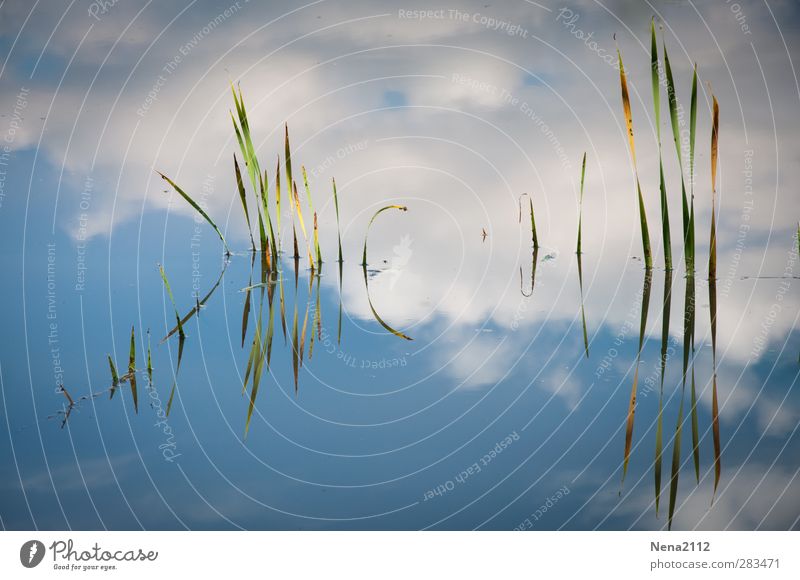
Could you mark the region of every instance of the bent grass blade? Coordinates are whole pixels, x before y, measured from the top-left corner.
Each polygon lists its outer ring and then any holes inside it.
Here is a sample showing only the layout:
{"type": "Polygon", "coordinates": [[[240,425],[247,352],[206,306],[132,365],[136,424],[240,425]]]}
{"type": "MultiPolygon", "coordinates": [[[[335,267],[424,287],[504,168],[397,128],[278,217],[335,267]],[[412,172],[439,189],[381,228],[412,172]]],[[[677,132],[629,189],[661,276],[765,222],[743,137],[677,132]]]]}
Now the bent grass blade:
{"type": "Polygon", "coordinates": [[[204,210],[186,193],[176,184],[171,179],[159,172],[157,172],[165,181],[171,185],[173,189],[191,205],[212,227],[219,237],[223,244],[226,255],[230,255],[230,251],[223,235],[217,226],[204,210]]]}
{"type": "Polygon", "coordinates": [[[367,248],[370,228],[378,215],[387,210],[391,209],[395,209],[406,212],[408,207],[397,205],[388,205],[377,210],[369,222],[365,236],[362,260],[362,266],[365,285],[369,306],[374,317],[382,327],[394,335],[409,341],[413,339],[388,325],[377,313],[372,303],[369,291],[369,287],[367,271],[367,248]]]}

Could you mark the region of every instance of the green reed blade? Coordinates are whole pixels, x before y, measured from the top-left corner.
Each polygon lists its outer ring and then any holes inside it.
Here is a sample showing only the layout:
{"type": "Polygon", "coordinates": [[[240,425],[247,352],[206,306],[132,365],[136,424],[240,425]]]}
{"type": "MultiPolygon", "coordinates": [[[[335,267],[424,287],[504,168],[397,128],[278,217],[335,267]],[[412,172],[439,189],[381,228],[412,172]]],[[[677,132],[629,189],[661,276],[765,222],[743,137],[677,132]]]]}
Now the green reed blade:
{"type": "Polygon", "coordinates": [[[179,334],[181,337],[185,336],[182,321],[181,321],[171,288],[165,272],[163,266],[159,264],[158,266],[160,274],[169,298],[173,306],[179,334]]]}
{"type": "Polygon", "coordinates": [[[717,489],[721,472],[721,446],[719,424],[716,364],[717,310],[716,279],[716,178],[719,143],[718,139],[719,131],[719,108],[717,100],[712,94],[713,109],[711,146],[712,209],[709,258],[709,295],[712,347],[712,428],[715,457],[715,472],[714,491],[712,495],[712,504],[717,489]]]}
{"type": "MultiPolygon", "coordinates": [[[[690,231],[690,219],[689,204],[683,170],[683,164],[679,123],[678,103],[672,71],[665,42],[663,47],[669,109],[673,136],[679,167],[681,181],[684,255],[684,259],[687,271],[694,271],[694,253],[690,231]]],[[[667,206],[662,200],[662,208],[667,206]]]]}
{"type": "Polygon", "coordinates": [[[338,197],[337,192],[336,183],[334,178],[332,178],[333,189],[334,203],[336,214],[337,225],[338,247],[338,261],[341,263],[343,260],[340,223],[339,210],[338,197]]]}
{"type": "MultiPolygon", "coordinates": [[[[295,207],[300,224],[306,246],[310,269],[314,270],[314,264],[308,235],[303,216],[296,183],[292,182],[292,186],[293,196],[295,207]]],[[[297,241],[295,236],[295,247],[297,241]]],[[[295,255],[298,255],[297,250],[295,255]]]]}
{"type": "Polygon", "coordinates": [[[226,254],[230,256],[230,251],[222,233],[216,225],[207,214],[195,201],[170,179],[160,172],[157,172],[161,177],[171,185],[174,190],[178,193],[210,224],[219,237],[223,244],[226,254]]]}
{"type": "MultiPolygon", "coordinates": [[[[281,235],[281,191],[280,168],[280,154],[277,158],[276,175],[276,219],[277,231],[279,236],[281,235]]],[[[279,250],[281,241],[279,237],[277,245],[279,250]]]]}
{"type": "Polygon", "coordinates": [[[709,248],[709,280],[716,278],[716,178],[718,155],[719,108],[718,103],[714,95],[712,93],[713,109],[713,113],[711,143],[711,157],[712,209],[709,248]]]}
{"type": "Polygon", "coordinates": [[[339,277],[339,304],[338,313],[337,336],[337,344],[341,344],[342,324],[342,313],[343,309],[342,304],[342,294],[343,272],[343,261],[340,259],[338,263],[339,277]]]}
{"type": "Polygon", "coordinates": [[[147,370],[148,380],[149,386],[152,386],[153,380],[153,372],[151,352],[150,332],[148,328],[147,337],[148,338],[147,345],[146,370],[147,370]]]}
{"type": "MultiPolygon", "coordinates": [[[[520,291],[522,295],[527,298],[533,295],[534,288],[535,284],[536,268],[538,261],[538,248],[534,248],[532,254],[531,277],[531,283],[530,290],[527,294],[523,290],[522,268],[520,266],[520,291]]],[[[579,275],[580,277],[580,270],[579,275]]]]}
{"type": "Polygon", "coordinates": [[[676,503],[679,479],[681,448],[681,439],[683,419],[683,394],[682,392],[677,423],[673,443],[673,449],[671,469],[670,486],[668,517],[668,529],[671,530],[673,519],[674,511],[676,503]]]}
{"type": "Polygon", "coordinates": [[[378,215],[387,210],[392,209],[397,209],[401,211],[407,211],[407,207],[398,205],[388,205],[377,210],[373,215],[368,224],[367,230],[365,235],[362,259],[362,266],[367,266],[367,243],[370,229],[372,224],[378,215]]]}
{"type": "Polygon", "coordinates": [[[288,123],[285,123],[285,156],[286,178],[287,187],[291,188],[294,181],[292,175],[291,156],[289,139],[288,128],[288,123]]]}
{"type": "Polygon", "coordinates": [[[135,412],[138,413],[138,396],[136,378],[136,365],[135,361],[136,355],[134,327],[132,325],[131,333],[128,372],[130,387],[134,404],[135,412]]]}
{"type": "Polygon", "coordinates": [[[650,294],[652,283],[652,269],[646,269],[643,285],[639,340],[636,359],[634,376],[629,403],[626,424],[626,432],[624,456],[622,480],[623,485],[626,477],[632,443],[636,403],[638,387],[638,379],[640,362],[647,322],[649,307],[650,294]]]}
{"type": "MultiPolygon", "coordinates": [[[[251,306],[251,291],[252,290],[248,289],[244,292],[246,293],[242,317],[241,345],[243,349],[247,331],[249,317],[251,306]]],[[[250,283],[252,283],[252,273],[250,279],[250,283]]]]}
{"type": "Polygon", "coordinates": [[[313,217],[313,225],[314,231],[313,236],[314,250],[317,262],[317,267],[321,268],[322,261],[317,228],[317,214],[314,209],[312,197],[308,183],[307,174],[304,165],[301,168],[304,185],[306,191],[310,213],[313,217]]]}
{"type": "Polygon", "coordinates": [[[695,467],[696,481],[699,485],[700,459],[699,436],[699,429],[697,408],[696,385],[694,368],[694,364],[692,364],[691,373],[691,415],[692,437],[692,447],[694,467],[695,467]]]}
{"type": "Polygon", "coordinates": [[[177,363],[174,378],[166,408],[166,416],[170,415],[172,404],[177,388],[177,379],[181,366],[185,341],[185,335],[179,335],[177,363]]]}
{"type": "Polygon", "coordinates": [[[586,154],[584,151],[581,167],[580,193],[579,200],[579,222],[578,229],[577,248],[576,252],[579,256],[582,252],[581,242],[582,236],[582,208],[586,162],[586,154]]]}
{"type": "MultiPolygon", "coordinates": [[[[248,210],[245,191],[238,163],[235,152],[233,156],[235,173],[238,191],[243,210],[245,216],[251,243],[252,250],[255,251],[255,246],[252,234],[252,228],[248,210]]],[[[264,245],[263,226],[260,214],[259,215],[260,230],[262,233],[262,249],[264,245]]]]}
{"type": "Polygon", "coordinates": [[[365,263],[362,267],[368,301],[369,306],[374,317],[381,326],[392,334],[409,341],[413,340],[412,338],[388,325],[378,314],[371,301],[371,297],[369,292],[368,277],[366,265],[365,263]]]}
{"type": "Polygon", "coordinates": [[[654,21],[654,17],[651,20],[651,80],[653,101],[654,105],[657,140],[660,146],[661,141],[660,132],[660,97],[659,68],[656,35],[654,21]]]}
{"type": "Polygon", "coordinates": [[[116,390],[120,384],[118,373],[115,364],[109,353],[107,357],[110,369],[112,380],[112,386],[110,390],[110,399],[112,399],[116,390]]]}
{"type": "Polygon", "coordinates": [[[663,435],[663,391],[668,354],[669,330],[670,323],[672,279],[672,271],[665,269],[664,292],[662,307],[662,326],[660,360],[660,385],[659,400],[656,430],[656,442],[654,468],[655,500],[656,515],[658,515],[660,499],[662,475],[663,435]]]}
{"type": "MultiPolygon", "coordinates": [[[[260,196],[263,214],[266,216],[267,226],[269,234],[269,240],[271,256],[271,263],[267,265],[271,268],[273,264],[277,268],[279,258],[275,238],[275,234],[268,206],[268,180],[267,171],[265,168],[263,175],[263,179],[260,178],[260,196]]],[[[263,251],[266,253],[266,244],[262,244],[263,251]]]]}

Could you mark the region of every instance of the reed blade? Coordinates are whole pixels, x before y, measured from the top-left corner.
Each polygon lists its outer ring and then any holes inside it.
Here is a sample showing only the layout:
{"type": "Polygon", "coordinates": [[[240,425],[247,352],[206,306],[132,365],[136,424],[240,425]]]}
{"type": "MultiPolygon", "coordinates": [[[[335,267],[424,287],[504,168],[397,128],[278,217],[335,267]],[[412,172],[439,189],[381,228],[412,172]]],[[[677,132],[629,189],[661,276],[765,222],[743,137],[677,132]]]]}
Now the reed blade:
{"type": "Polygon", "coordinates": [[[185,341],[185,335],[179,336],[178,349],[178,354],[176,368],[170,393],[166,408],[166,416],[169,417],[177,387],[177,382],[182,360],[185,341]]]}
{"type": "Polygon", "coordinates": [[[366,264],[365,263],[362,267],[368,301],[369,306],[374,317],[381,326],[392,334],[409,341],[413,340],[412,338],[388,325],[378,314],[371,301],[371,297],[369,292],[369,288],[366,264]]]}
{"type": "Polygon", "coordinates": [[[147,373],[149,386],[152,387],[153,381],[153,372],[151,352],[150,333],[149,328],[147,333],[148,339],[147,344],[146,367],[147,373]]]}
{"type": "Polygon", "coordinates": [[[183,326],[170,285],[163,266],[160,263],[158,266],[161,277],[171,303],[173,307],[176,320],[176,327],[181,337],[185,337],[183,326]]]}
{"type": "MultiPolygon", "coordinates": [[[[293,181],[292,186],[295,207],[306,247],[309,264],[310,269],[314,270],[314,261],[312,255],[310,243],[302,212],[300,201],[296,184],[293,181]]],[[[295,246],[297,241],[295,235],[295,246]]]]}
{"type": "Polygon", "coordinates": [[[651,81],[659,156],[659,166],[660,180],[659,184],[662,226],[662,240],[665,257],[665,269],[672,270],[672,256],[668,204],[663,166],[660,124],[660,97],[659,74],[659,66],[654,17],[651,21],[651,81]]]}
{"type": "Polygon", "coordinates": [[[317,262],[317,267],[321,269],[322,258],[319,243],[318,231],[317,214],[314,209],[312,197],[309,186],[305,166],[301,166],[301,171],[309,205],[309,211],[313,217],[313,238],[314,250],[317,262]]]}
{"type": "Polygon", "coordinates": [[[635,413],[638,385],[638,376],[642,350],[646,328],[649,308],[650,293],[652,284],[652,269],[646,269],[644,281],[643,285],[639,340],[638,345],[634,376],[629,403],[626,424],[626,432],[624,456],[622,480],[623,486],[627,471],[629,462],[632,443],[635,413]]]}
{"type": "Polygon", "coordinates": [[[709,280],[716,279],[716,178],[718,154],[719,109],[718,102],[712,93],[713,107],[712,129],[711,142],[711,171],[712,193],[712,210],[710,234],[709,249],[709,280]]]}
{"type": "Polygon", "coordinates": [[[649,233],[644,202],[639,179],[636,158],[633,126],[632,119],[631,107],[626,75],[620,51],[617,49],[620,74],[620,80],[623,108],[628,136],[629,145],[634,169],[637,190],[640,224],[642,239],[645,266],[648,270],[652,268],[652,257],[649,233]]]}
{"type": "Polygon", "coordinates": [[[128,371],[129,383],[131,387],[131,391],[134,404],[135,411],[138,415],[138,397],[136,377],[136,364],[135,360],[136,356],[135,337],[134,327],[132,325],[131,333],[128,371]]]}
{"type": "Polygon", "coordinates": [[[712,348],[712,429],[715,458],[714,463],[715,471],[714,490],[712,496],[712,504],[715,497],[721,473],[721,447],[719,423],[716,363],[717,313],[716,270],[716,179],[718,152],[719,118],[719,107],[716,99],[712,94],[713,110],[711,145],[712,211],[710,241],[709,270],[709,296],[712,348]]]}
{"type": "Polygon", "coordinates": [[[538,248],[534,248],[532,253],[531,276],[531,283],[529,292],[527,294],[523,289],[523,282],[522,269],[520,266],[520,291],[523,297],[528,298],[532,296],[534,289],[535,283],[536,269],[538,261],[538,248]]]}
{"type": "Polygon", "coordinates": [[[110,369],[112,380],[112,386],[110,390],[110,399],[112,399],[120,383],[118,373],[115,364],[109,353],[107,357],[110,369]]]}
{"type": "Polygon", "coordinates": [[[681,449],[681,440],[683,420],[683,392],[681,398],[678,417],[673,444],[673,448],[671,468],[670,486],[668,516],[668,529],[671,530],[676,502],[679,480],[681,449]]]}
{"type": "MultiPolygon", "coordinates": [[[[246,194],[242,179],[241,173],[235,152],[233,155],[235,174],[237,184],[237,188],[248,228],[248,232],[250,237],[252,250],[256,251],[254,240],[252,234],[252,228],[247,205],[246,194]]],[[[259,213],[260,230],[262,234],[261,243],[262,241],[262,249],[264,246],[263,224],[259,213]]]]}
{"type": "Polygon", "coordinates": [[[694,271],[694,252],[690,226],[690,215],[689,204],[684,176],[679,121],[679,110],[674,80],[665,42],[663,46],[668,103],[673,136],[678,162],[681,182],[683,239],[684,249],[684,260],[687,271],[694,271]]]}
{"type": "Polygon", "coordinates": [[[663,394],[665,375],[668,357],[669,330],[672,294],[672,271],[665,269],[664,294],[662,305],[662,327],[660,361],[660,388],[657,420],[656,427],[656,439],[654,469],[655,501],[655,508],[657,517],[658,515],[662,482],[663,435],[663,394]]]}
{"type": "Polygon", "coordinates": [[[580,193],[579,202],[579,217],[578,232],[576,252],[579,256],[582,252],[582,208],[586,162],[586,154],[584,151],[581,167],[580,193]]]}
{"type": "Polygon", "coordinates": [[[337,225],[338,249],[338,261],[341,262],[343,261],[343,256],[341,238],[341,233],[339,212],[339,208],[337,191],[335,179],[332,179],[333,189],[334,203],[336,215],[337,225]]]}
{"type": "MultiPolygon", "coordinates": [[[[249,317],[251,306],[251,291],[249,288],[245,291],[246,293],[245,300],[243,309],[242,320],[241,343],[243,349],[244,344],[246,337],[249,317]]],[[[252,273],[249,280],[252,285],[252,273]]]]}
{"type": "Polygon", "coordinates": [[[342,303],[343,299],[342,294],[343,272],[343,262],[340,258],[338,265],[339,281],[339,304],[338,313],[337,336],[337,344],[341,344],[342,324],[342,309],[343,311],[342,303]]]}
{"type": "Polygon", "coordinates": [[[170,186],[194,208],[212,227],[219,237],[223,244],[226,254],[230,256],[230,251],[222,233],[213,221],[208,215],[191,197],[169,178],[159,172],[157,172],[170,186]]]}
{"type": "Polygon", "coordinates": [[[699,485],[700,459],[699,434],[699,425],[697,407],[696,386],[694,364],[692,364],[691,373],[691,415],[692,437],[692,447],[694,467],[695,467],[696,481],[699,485]]]}

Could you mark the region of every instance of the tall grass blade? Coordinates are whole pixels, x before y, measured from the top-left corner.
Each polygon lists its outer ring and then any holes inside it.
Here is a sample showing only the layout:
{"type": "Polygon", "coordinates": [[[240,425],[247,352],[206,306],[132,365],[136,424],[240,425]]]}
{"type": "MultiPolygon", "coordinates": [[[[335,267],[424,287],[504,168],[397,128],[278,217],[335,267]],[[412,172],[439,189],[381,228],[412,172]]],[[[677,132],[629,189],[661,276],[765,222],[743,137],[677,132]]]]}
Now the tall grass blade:
{"type": "MultiPolygon", "coordinates": [[[[246,337],[250,311],[251,309],[251,289],[248,287],[245,291],[245,299],[243,309],[242,320],[241,343],[243,349],[246,337]]],[[[252,285],[252,264],[251,267],[251,272],[248,286],[252,285]]]]}
{"type": "Polygon", "coordinates": [[[681,441],[683,418],[683,404],[684,406],[683,396],[681,396],[678,418],[673,444],[673,450],[671,468],[669,500],[668,517],[668,529],[671,530],[676,502],[679,479],[681,448],[681,441]]]}
{"type": "MultiPolygon", "coordinates": [[[[270,263],[268,263],[270,270],[274,264],[276,268],[279,258],[276,243],[276,238],[268,206],[268,181],[267,172],[265,168],[263,175],[263,179],[260,177],[260,196],[263,214],[266,216],[267,228],[268,228],[271,257],[270,263]]],[[[266,244],[262,244],[263,251],[266,255],[267,250],[266,244]]]]}
{"type": "Polygon", "coordinates": [[[576,252],[579,256],[582,252],[582,247],[581,243],[582,239],[582,207],[584,187],[584,183],[586,163],[586,153],[584,153],[582,163],[580,186],[579,209],[579,221],[578,230],[577,247],[576,252]]]}
{"type": "Polygon", "coordinates": [[[337,336],[337,344],[341,344],[342,324],[342,302],[343,300],[342,295],[343,273],[343,261],[340,259],[338,263],[339,285],[339,306],[338,313],[337,336]]]}
{"type": "Polygon", "coordinates": [[[163,266],[159,264],[158,266],[160,274],[169,298],[173,307],[176,320],[177,323],[176,326],[181,337],[185,336],[183,326],[174,298],[172,291],[163,266]]]}
{"type": "MultiPolygon", "coordinates": [[[[295,207],[300,224],[306,246],[310,270],[315,268],[308,235],[303,216],[296,183],[292,182],[292,187],[295,207]]],[[[295,236],[295,244],[296,242],[296,234],[295,236]]]]}
{"type": "Polygon", "coordinates": [[[527,294],[523,289],[523,278],[522,269],[520,266],[520,291],[523,296],[527,298],[531,297],[533,293],[535,284],[536,268],[538,261],[538,248],[534,248],[532,256],[531,275],[531,283],[530,290],[527,294]]]}
{"type": "Polygon", "coordinates": [[[322,261],[317,228],[317,214],[314,208],[309,186],[305,167],[301,165],[301,171],[305,189],[307,194],[309,209],[310,212],[313,216],[313,223],[314,231],[313,236],[314,250],[317,262],[317,267],[321,268],[322,261]]]}
{"type": "Polygon", "coordinates": [[[690,146],[689,163],[691,199],[687,241],[691,258],[691,263],[692,271],[694,270],[695,256],[695,239],[694,216],[694,181],[695,147],[696,129],[697,107],[697,68],[695,64],[691,91],[690,110],[690,146]]]}
{"type": "Polygon", "coordinates": [[[151,352],[150,332],[148,328],[147,336],[148,340],[147,342],[147,346],[146,367],[149,385],[152,387],[153,381],[153,372],[151,352]]]}
{"type": "Polygon", "coordinates": [[[134,327],[132,325],[131,333],[128,372],[128,379],[131,387],[131,391],[134,404],[135,412],[138,413],[138,397],[136,377],[136,364],[135,360],[136,356],[135,337],[134,327]]]}
{"type": "Polygon", "coordinates": [[[639,179],[636,158],[632,117],[629,93],[627,83],[627,79],[620,51],[617,48],[620,74],[621,93],[630,149],[632,158],[637,189],[639,212],[645,266],[648,270],[652,268],[652,258],[649,233],[644,202],[639,179]]]}
{"type": "Polygon", "coordinates": [[[230,255],[230,251],[222,233],[216,225],[207,214],[195,201],[170,179],[160,172],[156,172],[166,181],[171,185],[173,189],[191,205],[212,227],[219,237],[223,244],[226,255],[230,255]]]}
{"type": "Polygon", "coordinates": [[[112,380],[112,386],[110,390],[110,399],[112,399],[118,387],[120,382],[116,366],[109,353],[107,356],[111,374],[112,380]]]}
{"type": "Polygon", "coordinates": [[[538,248],[539,246],[534,213],[534,209],[531,196],[524,192],[520,197],[518,201],[519,205],[519,221],[521,224],[522,208],[522,198],[527,196],[529,200],[530,215],[531,229],[532,243],[534,248],[538,248]]]}
{"type": "Polygon", "coordinates": [[[662,225],[662,235],[665,258],[665,266],[667,270],[672,270],[671,238],[670,233],[668,204],[664,176],[662,154],[662,147],[660,125],[660,102],[659,67],[656,34],[655,31],[654,18],[651,21],[651,79],[653,100],[655,115],[656,132],[659,152],[660,190],[660,198],[662,225]]]}
{"type": "Polygon", "coordinates": [[[632,442],[635,412],[638,387],[638,377],[642,348],[643,347],[648,315],[650,295],[652,283],[652,269],[645,269],[645,276],[643,285],[639,340],[638,345],[636,363],[628,410],[626,425],[626,433],[622,480],[623,486],[627,472],[632,442]]]}
{"type": "Polygon", "coordinates": [[[654,467],[655,505],[656,515],[658,515],[662,482],[663,431],[663,394],[665,375],[668,357],[669,329],[670,323],[672,280],[673,276],[671,270],[665,270],[664,289],[664,295],[662,305],[662,326],[660,360],[660,385],[658,409],[656,428],[656,441],[654,467]]]}
{"type": "Polygon", "coordinates": [[[684,305],[684,329],[683,367],[680,405],[674,440],[670,484],[670,490],[668,520],[668,528],[671,529],[677,495],[680,467],[681,445],[681,439],[683,423],[683,413],[686,383],[689,378],[689,366],[691,357],[691,381],[694,382],[694,339],[695,317],[695,282],[693,274],[690,270],[686,277],[686,285],[684,305]]]}
{"type": "Polygon", "coordinates": [[[281,190],[280,167],[280,154],[277,158],[276,175],[276,221],[278,237],[278,250],[281,250],[281,219],[282,215],[281,208],[281,190]]]}
{"type": "Polygon", "coordinates": [[[721,473],[721,448],[719,423],[716,363],[717,306],[716,283],[716,178],[719,140],[719,107],[716,99],[712,94],[713,108],[711,146],[712,208],[709,260],[709,297],[711,324],[712,350],[712,428],[715,457],[715,470],[714,491],[712,497],[712,503],[715,496],[721,473]]]}
{"type": "MultiPolygon", "coordinates": [[[[233,157],[237,188],[248,228],[248,232],[250,237],[252,250],[255,252],[256,249],[252,233],[252,228],[246,198],[246,194],[243,183],[239,166],[235,153],[234,152],[233,157]]],[[[259,212],[259,223],[261,236],[262,250],[265,246],[263,222],[259,212]]]]}
{"type": "Polygon", "coordinates": [[[333,189],[334,203],[336,214],[337,225],[338,247],[338,261],[342,263],[343,259],[341,237],[340,221],[339,212],[339,208],[337,190],[336,186],[335,179],[332,179],[333,189]]]}

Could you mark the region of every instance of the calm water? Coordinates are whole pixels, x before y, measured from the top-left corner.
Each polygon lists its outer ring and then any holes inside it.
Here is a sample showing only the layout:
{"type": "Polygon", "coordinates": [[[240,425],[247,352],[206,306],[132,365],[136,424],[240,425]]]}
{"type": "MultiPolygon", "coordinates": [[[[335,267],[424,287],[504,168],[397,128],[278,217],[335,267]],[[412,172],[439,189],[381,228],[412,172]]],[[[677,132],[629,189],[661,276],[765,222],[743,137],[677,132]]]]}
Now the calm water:
{"type": "MultiPolygon", "coordinates": [[[[446,17],[423,22],[398,15],[396,7],[356,6],[345,19],[338,4],[324,2],[286,17],[277,37],[257,27],[286,10],[243,6],[219,24],[235,34],[201,31],[220,9],[199,4],[179,20],[173,33],[146,47],[171,8],[150,8],[139,18],[126,1],[92,26],[87,47],[78,44],[92,16],[70,13],[48,49],[0,35],[9,58],[0,86],[7,98],[0,129],[12,137],[2,158],[0,356],[2,410],[0,519],[5,529],[658,529],[666,527],[675,425],[684,410],[674,528],[786,529],[798,527],[800,451],[800,352],[795,138],[797,91],[789,73],[799,28],[795,7],[776,8],[788,49],[764,6],[742,2],[753,33],[746,35],[727,5],[698,4],[720,42],[716,46],[684,3],[660,3],[682,102],[687,102],[693,59],[721,102],[716,365],[722,471],[714,500],[713,361],[707,268],[710,213],[708,89],[701,87],[698,127],[695,377],[699,478],[692,453],[691,381],[682,386],[686,271],[664,272],[658,209],[658,166],[649,89],[649,13],[621,2],[611,7],[621,21],[596,7],[570,8],[582,17],[568,25],[560,6],[463,7],[519,26],[528,34],[499,32],[478,21],[446,17]],[[319,217],[324,267],[319,275],[290,259],[291,215],[283,211],[281,272],[272,296],[274,339],[246,435],[249,393],[242,389],[259,313],[265,333],[271,316],[266,287],[252,288],[243,341],[244,288],[262,280],[258,258],[253,265],[229,159],[236,146],[227,118],[229,77],[240,79],[271,181],[286,119],[292,131],[295,172],[305,162],[319,217]],[[611,33],[629,26],[636,36],[620,38],[633,88],[634,118],[656,267],[647,288],[616,70],[575,34],[577,22],[612,53],[611,33]],[[226,260],[215,232],[163,186],[154,167],[184,184],[222,227],[234,253],[226,260]],[[220,283],[189,322],[178,372],[178,335],[161,342],[176,321],[157,268],[165,267],[181,316],[220,283]],[[368,280],[372,307],[385,322],[414,340],[393,336],[375,320],[359,262],[365,230],[375,209],[400,202],[410,211],[382,213],[370,232],[368,280]],[[132,325],[135,329],[138,412],[127,382],[109,399],[111,355],[121,376],[127,372],[132,325]],[[575,246],[580,155],[588,152],[580,281],[575,246]],[[648,303],[638,367],[637,399],[627,473],[622,483],[629,401],[636,371],[643,303],[648,303]],[[541,248],[533,256],[526,214],[518,223],[518,195],[525,190],[534,195],[541,248]],[[655,508],[654,464],[659,400],[663,406],[663,460],[659,513],[655,508]],[[345,258],[340,275],[330,179],[337,176],[345,258]],[[295,316],[306,338],[295,384],[292,347],[295,316]],[[162,70],[200,30],[202,40],[173,71],[162,70]],[[159,73],[166,76],[156,100],[146,101],[159,73]],[[61,383],[75,402],[66,421],[61,383]],[[152,348],[153,385],[145,372],[148,342],[152,348]],[[11,125],[15,102],[25,122],[11,125]],[[173,383],[177,385],[169,416],[164,417],[173,383]],[[288,80],[279,92],[265,78],[288,80]],[[667,352],[662,393],[661,350],[667,352]],[[120,33],[130,44],[111,47],[120,33]],[[278,51],[262,62],[251,55],[278,51]]],[[[663,96],[662,133],[676,263],[680,261],[680,180],[663,96]]],[[[28,25],[49,34],[58,19],[45,10],[28,25]]],[[[28,13],[4,5],[10,23],[28,13]]]]}

